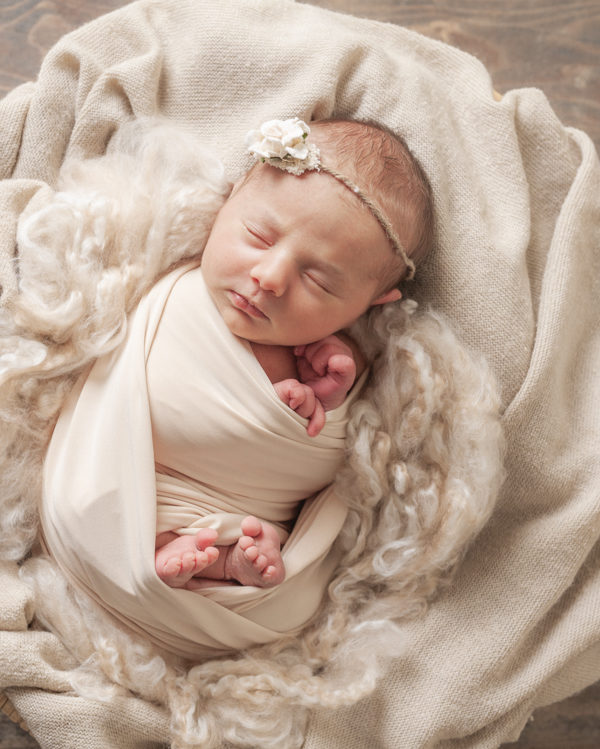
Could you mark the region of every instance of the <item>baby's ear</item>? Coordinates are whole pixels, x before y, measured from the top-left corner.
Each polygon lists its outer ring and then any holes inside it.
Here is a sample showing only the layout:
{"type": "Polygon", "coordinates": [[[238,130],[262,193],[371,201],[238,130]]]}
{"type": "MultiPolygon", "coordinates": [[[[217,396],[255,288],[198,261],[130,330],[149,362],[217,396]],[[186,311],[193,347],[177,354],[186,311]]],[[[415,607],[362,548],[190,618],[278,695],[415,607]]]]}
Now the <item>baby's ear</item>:
{"type": "Polygon", "coordinates": [[[371,302],[371,306],[380,305],[400,300],[402,297],[400,290],[396,288],[391,289],[391,290],[380,296],[371,302]]]}
{"type": "Polygon", "coordinates": [[[243,184],[245,175],[244,175],[234,183],[228,197],[232,197],[239,189],[242,185],[243,184]]]}

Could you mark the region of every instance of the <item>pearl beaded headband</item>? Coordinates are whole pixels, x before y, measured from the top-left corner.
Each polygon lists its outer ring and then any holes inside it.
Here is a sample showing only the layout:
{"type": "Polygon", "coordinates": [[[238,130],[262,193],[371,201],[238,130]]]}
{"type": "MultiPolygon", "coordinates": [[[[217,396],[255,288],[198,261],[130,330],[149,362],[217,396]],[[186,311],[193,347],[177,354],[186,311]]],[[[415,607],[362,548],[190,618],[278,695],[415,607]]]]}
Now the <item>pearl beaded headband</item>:
{"type": "Polygon", "coordinates": [[[271,120],[262,124],[259,130],[248,131],[246,138],[247,150],[258,159],[280,169],[298,176],[307,171],[321,171],[335,178],[357,196],[367,207],[378,221],[395,251],[401,256],[408,270],[407,279],[413,279],[416,268],[386,216],[379,206],[350,179],[321,163],[319,148],[307,140],[311,129],[298,117],[285,120],[271,120]]]}

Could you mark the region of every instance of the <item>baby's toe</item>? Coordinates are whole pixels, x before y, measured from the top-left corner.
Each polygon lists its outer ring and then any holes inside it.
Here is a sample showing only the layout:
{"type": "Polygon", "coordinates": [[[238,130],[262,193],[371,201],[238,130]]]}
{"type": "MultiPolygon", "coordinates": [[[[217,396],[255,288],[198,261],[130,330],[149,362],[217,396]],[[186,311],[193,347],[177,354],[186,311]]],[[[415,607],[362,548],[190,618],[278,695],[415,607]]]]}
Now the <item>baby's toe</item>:
{"type": "Polygon", "coordinates": [[[184,575],[192,574],[195,570],[198,564],[198,558],[203,552],[188,552],[183,554],[181,558],[181,565],[180,574],[186,574],[184,575]]]}
{"type": "Polygon", "coordinates": [[[206,566],[209,566],[215,562],[216,562],[219,556],[219,551],[216,547],[210,546],[203,550],[207,560],[206,566]]]}
{"type": "Polygon", "coordinates": [[[207,547],[215,543],[216,539],[217,541],[218,533],[213,529],[208,528],[204,528],[199,530],[196,534],[195,538],[195,542],[198,549],[202,550],[206,550],[207,547]]]}
{"type": "Polygon", "coordinates": [[[244,549],[244,554],[247,560],[248,560],[254,564],[259,556],[259,551],[256,545],[252,545],[244,549]]]}
{"type": "Polygon", "coordinates": [[[263,570],[262,574],[265,579],[270,579],[274,577],[277,573],[277,568],[273,565],[269,565],[263,570]]]}
{"type": "Polygon", "coordinates": [[[207,566],[208,562],[208,557],[204,550],[202,550],[197,552],[195,556],[195,560],[193,572],[196,573],[202,570],[207,566]]]}
{"type": "Polygon", "coordinates": [[[181,559],[174,557],[169,559],[164,563],[162,571],[162,576],[169,578],[175,577],[180,574],[181,570],[181,559]]]}
{"type": "Polygon", "coordinates": [[[243,532],[246,536],[254,537],[260,534],[262,530],[262,524],[256,517],[252,516],[248,516],[243,520],[241,524],[241,528],[243,532]]]}
{"type": "Polygon", "coordinates": [[[285,578],[285,569],[283,565],[276,564],[274,565],[268,565],[262,574],[263,578],[268,585],[277,585],[283,582],[285,578]]]}
{"type": "Polygon", "coordinates": [[[263,554],[258,554],[253,563],[254,568],[258,570],[259,572],[263,572],[266,567],[268,563],[267,557],[263,554]]]}
{"type": "Polygon", "coordinates": [[[237,543],[242,550],[245,551],[251,547],[255,547],[255,541],[253,537],[247,536],[243,536],[239,538],[237,543]]]}

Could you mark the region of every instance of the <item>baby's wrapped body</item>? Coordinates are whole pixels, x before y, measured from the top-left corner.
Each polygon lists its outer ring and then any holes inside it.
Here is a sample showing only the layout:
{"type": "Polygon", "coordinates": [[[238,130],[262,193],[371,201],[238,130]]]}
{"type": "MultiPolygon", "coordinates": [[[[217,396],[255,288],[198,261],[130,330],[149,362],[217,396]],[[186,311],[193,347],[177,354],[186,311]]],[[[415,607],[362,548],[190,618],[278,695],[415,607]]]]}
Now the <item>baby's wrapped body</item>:
{"type": "Polygon", "coordinates": [[[157,533],[170,530],[189,534],[204,526],[219,531],[218,544],[229,544],[240,538],[240,521],[250,513],[279,527],[282,543],[298,511],[300,502],[331,482],[341,462],[348,406],[355,395],[356,388],[339,408],[328,413],[326,426],[316,439],[306,434],[306,421],[282,403],[248,343],[230,333],[211,301],[198,267],[182,276],[171,291],[152,345],[146,368],[155,455],[158,504],[157,533]]]}
{"type": "Polygon", "coordinates": [[[344,521],[347,509],[329,485],[342,461],[347,411],[359,388],[355,388],[341,408],[329,413],[325,429],[315,438],[307,437],[306,421],[281,402],[247,342],[231,334],[209,297],[199,267],[187,266],[169,274],[153,287],[130,319],[127,336],[116,350],[99,359],[74,388],[56,425],[45,464],[42,522],[45,545],[68,577],[120,619],[171,651],[190,657],[271,641],[302,626],[316,611],[337,561],[331,547],[344,521]],[[216,584],[200,593],[169,587],[157,577],[154,567],[154,545],[157,532],[195,533],[198,528],[211,527],[219,531],[219,544],[232,543],[241,534],[240,521],[250,513],[277,526],[285,545],[282,552],[287,575],[282,585],[266,589],[216,584]]]}

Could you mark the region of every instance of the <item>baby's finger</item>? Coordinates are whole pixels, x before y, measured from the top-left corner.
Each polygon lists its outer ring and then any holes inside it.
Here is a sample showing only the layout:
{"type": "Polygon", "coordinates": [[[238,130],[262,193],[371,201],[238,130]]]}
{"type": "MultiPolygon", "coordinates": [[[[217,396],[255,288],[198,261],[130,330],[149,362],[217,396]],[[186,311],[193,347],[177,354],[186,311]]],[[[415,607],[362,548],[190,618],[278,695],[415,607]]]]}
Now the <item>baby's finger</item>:
{"type": "Polygon", "coordinates": [[[347,373],[348,369],[355,366],[354,361],[351,355],[345,352],[341,352],[339,346],[327,344],[321,347],[314,355],[311,361],[311,365],[316,372],[322,376],[326,374],[347,373]],[[333,366],[334,361],[338,364],[333,366]]]}
{"type": "Polygon", "coordinates": [[[311,437],[316,437],[324,427],[326,419],[325,411],[320,401],[316,397],[314,410],[307,426],[307,434],[311,437]]]}
{"type": "Polygon", "coordinates": [[[333,334],[305,346],[304,355],[310,360],[312,360],[317,352],[324,347],[331,348],[334,353],[344,353],[352,357],[352,351],[350,347],[336,335],[333,334]]]}
{"type": "Polygon", "coordinates": [[[356,366],[353,358],[345,355],[346,354],[338,354],[331,357],[328,362],[327,368],[328,374],[338,375],[338,379],[344,380],[349,379],[353,381],[356,374],[356,366]]]}
{"type": "Polygon", "coordinates": [[[305,400],[305,386],[296,379],[287,379],[273,384],[275,391],[281,400],[289,407],[295,411],[305,400]]]}
{"type": "Polygon", "coordinates": [[[298,385],[294,387],[289,403],[289,407],[296,412],[300,416],[304,418],[309,418],[313,413],[315,406],[316,398],[311,388],[305,385],[298,384],[298,385]]]}
{"type": "Polygon", "coordinates": [[[296,364],[300,380],[303,382],[308,382],[319,377],[318,373],[315,371],[310,363],[305,357],[297,358],[296,364]]]}

